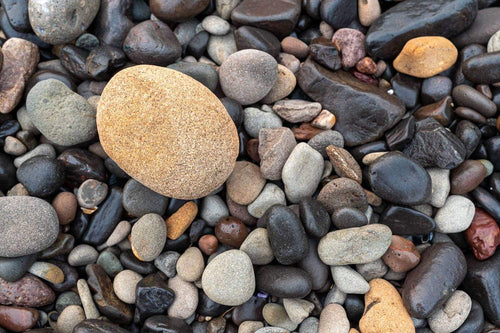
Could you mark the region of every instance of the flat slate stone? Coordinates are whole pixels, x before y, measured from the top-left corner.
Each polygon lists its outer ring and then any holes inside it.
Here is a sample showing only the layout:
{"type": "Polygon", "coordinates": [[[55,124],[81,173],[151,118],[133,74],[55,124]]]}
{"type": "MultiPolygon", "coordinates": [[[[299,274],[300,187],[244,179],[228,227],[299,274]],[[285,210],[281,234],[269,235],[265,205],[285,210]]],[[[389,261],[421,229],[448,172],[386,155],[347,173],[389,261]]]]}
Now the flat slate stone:
{"type": "Polygon", "coordinates": [[[390,205],[381,216],[379,223],[387,225],[395,235],[424,235],[432,232],[435,228],[435,221],[430,217],[420,212],[410,208],[393,205],[390,205]]]}
{"type": "Polygon", "coordinates": [[[370,27],[366,36],[366,45],[368,53],[375,57],[386,59],[395,57],[401,50],[406,42],[413,38],[423,36],[440,36],[448,38],[457,35],[471,24],[476,16],[477,12],[477,0],[407,0],[396,5],[382,14],[370,27]]]}
{"type": "Polygon", "coordinates": [[[402,117],[405,111],[404,105],[397,97],[388,94],[382,89],[357,79],[351,74],[341,70],[333,72],[326,69],[310,59],[302,64],[298,77],[298,83],[302,90],[310,97],[321,104],[324,109],[331,110],[336,118],[335,130],[339,131],[343,136],[347,146],[355,146],[374,141],[382,136],[385,131],[393,127],[402,117]],[[352,105],[358,106],[354,109],[352,105]]]}

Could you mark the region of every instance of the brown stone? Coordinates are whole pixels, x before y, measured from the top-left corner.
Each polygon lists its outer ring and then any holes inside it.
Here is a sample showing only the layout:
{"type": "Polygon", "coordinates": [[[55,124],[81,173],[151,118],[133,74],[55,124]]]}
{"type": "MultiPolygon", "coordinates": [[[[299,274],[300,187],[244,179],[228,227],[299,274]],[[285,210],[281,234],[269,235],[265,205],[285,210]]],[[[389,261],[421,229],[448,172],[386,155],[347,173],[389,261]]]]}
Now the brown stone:
{"type": "Polygon", "coordinates": [[[420,259],[420,254],[417,250],[414,244],[409,240],[400,236],[394,235],[392,237],[391,244],[386,252],[382,257],[385,264],[391,268],[394,272],[401,273],[406,272],[414,268],[419,263],[420,259]]]}
{"type": "Polygon", "coordinates": [[[74,220],[78,206],[76,197],[73,193],[69,192],[61,192],[52,200],[52,205],[57,214],[59,220],[59,224],[64,225],[68,224],[74,220]]]}
{"type": "Polygon", "coordinates": [[[26,40],[18,38],[10,38],[2,45],[3,61],[3,65],[0,72],[0,113],[9,113],[14,109],[22,98],[26,82],[35,71],[39,60],[39,51],[36,45],[26,40]]]}
{"type": "Polygon", "coordinates": [[[151,0],[150,5],[152,13],[158,18],[164,21],[170,22],[171,21],[179,22],[184,21],[201,13],[207,6],[211,2],[208,0],[171,0],[167,1],[161,0],[151,0]]]}
{"type": "Polygon", "coordinates": [[[320,113],[311,123],[312,126],[323,130],[327,130],[331,129],[335,125],[336,119],[334,115],[332,113],[327,110],[322,110],[320,113]]]}
{"type": "Polygon", "coordinates": [[[469,120],[475,123],[484,124],[485,124],[487,120],[486,119],[483,115],[476,111],[470,108],[462,106],[458,107],[454,110],[455,114],[462,118],[469,120]]]}
{"type": "Polygon", "coordinates": [[[368,204],[372,206],[380,206],[382,203],[382,199],[374,193],[368,190],[364,189],[363,189],[366,195],[368,204]]]}
{"type": "Polygon", "coordinates": [[[365,311],[359,323],[360,333],[415,333],[415,328],[413,322],[403,303],[402,299],[398,292],[392,284],[385,280],[376,278],[370,281],[370,288],[369,292],[365,294],[365,311]]]}
{"type": "Polygon", "coordinates": [[[308,45],[299,39],[294,37],[289,36],[284,38],[281,42],[281,45],[283,52],[291,54],[300,59],[302,59],[306,58],[309,52],[309,48],[308,45]]]}
{"type": "Polygon", "coordinates": [[[9,282],[0,278],[0,304],[5,305],[11,305],[29,307],[41,307],[53,303],[55,299],[55,295],[51,288],[50,288],[39,279],[28,273],[20,279],[14,282],[9,282]]]}
{"type": "Polygon", "coordinates": [[[127,68],[119,72],[107,84],[100,98],[97,114],[97,125],[101,144],[108,155],[129,175],[154,191],[166,196],[186,200],[203,197],[222,185],[231,173],[239,151],[239,140],[236,128],[225,108],[216,96],[201,83],[184,74],[174,70],[150,65],[141,65],[127,68]]]}
{"type": "Polygon", "coordinates": [[[221,243],[226,244],[235,248],[239,248],[248,235],[248,229],[241,221],[234,217],[228,216],[220,219],[215,227],[215,235],[221,243]]]}
{"type": "Polygon", "coordinates": [[[356,65],[356,69],[360,72],[365,74],[372,75],[376,73],[377,71],[377,64],[369,57],[363,57],[356,65]]]}
{"type": "Polygon", "coordinates": [[[205,255],[209,256],[217,251],[218,245],[218,238],[213,235],[211,235],[207,234],[209,235],[204,235],[199,239],[198,244],[198,245],[200,249],[205,255]]]}
{"type": "Polygon", "coordinates": [[[259,144],[258,151],[260,158],[260,170],[264,178],[272,180],[277,180],[281,179],[283,166],[296,145],[296,141],[292,131],[286,127],[273,128],[275,129],[265,128],[261,129],[259,133],[259,144]]]}
{"type": "Polygon", "coordinates": [[[439,101],[431,104],[426,105],[418,109],[414,114],[415,120],[420,120],[425,118],[432,117],[444,126],[448,126],[451,123],[453,114],[452,101],[451,96],[447,96],[439,101]]]}
{"type": "Polygon", "coordinates": [[[352,179],[361,184],[362,180],[362,174],[361,169],[359,165],[352,155],[346,150],[340,147],[332,145],[326,147],[326,151],[329,158],[337,175],[348,178],[352,179]]]}
{"type": "Polygon", "coordinates": [[[32,328],[36,323],[38,319],[39,315],[38,311],[34,309],[28,308],[8,306],[0,306],[0,326],[9,330],[13,332],[23,332],[28,330],[32,328]]]}
{"type": "Polygon", "coordinates": [[[471,224],[465,232],[465,237],[467,241],[471,246],[475,257],[479,260],[486,260],[494,254],[498,245],[500,245],[500,228],[493,218],[484,210],[480,208],[476,208],[475,214],[471,224]]]}
{"type": "Polygon", "coordinates": [[[257,222],[257,218],[256,218],[249,213],[246,205],[242,205],[238,204],[231,199],[227,194],[226,196],[226,201],[230,215],[233,216],[237,218],[249,226],[254,226],[257,222]]]}
{"type": "Polygon", "coordinates": [[[174,240],[180,237],[184,233],[194,220],[198,212],[198,208],[195,202],[189,201],[182,206],[173,214],[166,220],[167,230],[167,238],[174,240]]]}
{"type": "Polygon", "coordinates": [[[448,69],[455,64],[458,54],[456,47],[447,39],[443,37],[433,36],[431,37],[420,37],[409,40],[405,45],[402,50],[393,63],[395,69],[399,72],[420,78],[428,78],[440,73],[448,69]]]}
{"type": "Polygon", "coordinates": [[[363,189],[359,183],[349,178],[342,177],[332,180],[323,187],[318,195],[317,199],[327,210],[331,214],[337,209],[345,207],[349,207],[356,208],[364,212],[368,207],[366,195],[363,189]]]}
{"type": "Polygon", "coordinates": [[[237,161],[233,171],[227,180],[226,185],[227,194],[235,203],[242,205],[247,205],[254,201],[260,193],[265,185],[266,181],[262,176],[259,167],[252,163],[245,161],[237,161]]]}
{"type": "Polygon", "coordinates": [[[258,152],[259,143],[259,139],[255,138],[251,138],[253,139],[248,140],[245,148],[247,154],[255,163],[259,163],[260,161],[259,153],[258,152]]]}
{"type": "Polygon", "coordinates": [[[450,176],[451,190],[451,194],[459,194],[457,195],[465,194],[473,190],[480,185],[487,175],[487,170],[484,164],[479,161],[475,160],[466,160],[456,168],[452,170],[450,176]]]}
{"type": "Polygon", "coordinates": [[[315,136],[316,135],[324,131],[324,130],[314,127],[310,124],[308,123],[304,123],[297,127],[293,127],[292,130],[296,140],[301,141],[305,141],[309,140],[315,136]]]}

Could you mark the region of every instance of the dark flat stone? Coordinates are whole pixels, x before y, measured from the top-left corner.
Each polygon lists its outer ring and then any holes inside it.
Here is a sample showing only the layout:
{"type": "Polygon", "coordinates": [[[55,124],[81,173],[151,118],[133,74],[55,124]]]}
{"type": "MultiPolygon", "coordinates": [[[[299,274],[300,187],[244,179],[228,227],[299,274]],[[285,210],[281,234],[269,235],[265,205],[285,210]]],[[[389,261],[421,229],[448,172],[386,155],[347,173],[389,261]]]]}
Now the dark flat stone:
{"type": "Polygon", "coordinates": [[[482,44],[486,45],[491,36],[500,29],[500,20],[497,18],[500,17],[500,7],[492,7],[479,10],[476,17],[470,27],[451,40],[459,50],[469,44],[482,44]]]}
{"type": "Polygon", "coordinates": [[[256,49],[268,53],[274,57],[278,56],[281,49],[281,44],[277,37],[272,33],[268,31],[250,26],[243,26],[234,31],[235,40],[238,50],[249,49],[256,49]]]}
{"type": "Polygon", "coordinates": [[[392,205],[390,205],[380,217],[379,223],[388,225],[394,235],[426,235],[435,230],[435,222],[431,217],[410,208],[392,205]]]}
{"type": "Polygon", "coordinates": [[[466,78],[471,81],[475,83],[488,84],[492,84],[500,81],[500,51],[487,53],[473,57],[467,60],[462,66],[462,70],[466,78]]]}
{"type": "Polygon", "coordinates": [[[257,290],[260,290],[277,297],[296,298],[301,298],[306,296],[311,291],[312,285],[311,278],[307,272],[299,268],[287,266],[267,265],[258,269],[256,273],[256,278],[257,290]]]}

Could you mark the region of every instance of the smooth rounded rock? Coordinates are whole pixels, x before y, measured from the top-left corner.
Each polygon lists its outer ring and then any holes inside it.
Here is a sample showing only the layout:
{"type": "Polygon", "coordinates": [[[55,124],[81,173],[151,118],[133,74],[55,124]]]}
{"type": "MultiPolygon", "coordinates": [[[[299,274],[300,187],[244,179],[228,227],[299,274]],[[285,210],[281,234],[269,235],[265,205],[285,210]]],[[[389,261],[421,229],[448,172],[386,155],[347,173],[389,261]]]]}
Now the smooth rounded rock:
{"type": "Polygon", "coordinates": [[[336,286],[341,291],[347,294],[364,294],[368,292],[370,288],[366,280],[357,272],[349,266],[332,266],[331,269],[332,276],[336,286]]]}
{"type": "Polygon", "coordinates": [[[346,207],[355,208],[365,212],[368,207],[367,198],[366,194],[360,184],[352,179],[343,177],[335,179],[329,182],[323,187],[318,195],[317,200],[327,209],[328,213],[333,213],[337,210],[346,207]]]}
{"type": "Polygon", "coordinates": [[[58,161],[45,156],[37,156],[30,159],[24,163],[17,169],[16,176],[20,183],[25,187],[29,194],[40,197],[47,197],[55,193],[63,183],[64,179],[64,170],[61,163],[58,161]]]}
{"type": "Polygon", "coordinates": [[[130,235],[130,242],[135,255],[142,261],[151,261],[158,257],[163,249],[167,236],[166,224],[163,218],[159,215],[152,213],[142,216],[133,226],[130,235]]]}
{"type": "Polygon", "coordinates": [[[159,0],[152,0],[150,4],[151,10],[154,15],[161,20],[169,22],[181,22],[186,20],[197,15],[203,11],[207,6],[209,4],[209,0],[191,0],[187,1],[177,0],[166,2],[159,0]]]}
{"type": "Polygon", "coordinates": [[[429,327],[436,333],[448,333],[453,332],[462,325],[462,324],[467,318],[471,310],[472,305],[472,301],[469,295],[463,291],[457,289],[444,304],[434,313],[428,319],[429,327]]]}
{"type": "Polygon", "coordinates": [[[256,199],[264,187],[266,182],[262,176],[259,167],[252,163],[245,161],[237,161],[233,171],[227,180],[226,185],[227,194],[235,203],[242,205],[248,205],[256,199]]]}
{"type": "Polygon", "coordinates": [[[143,277],[139,274],[131,270],[123,270],[116,275],[113,281],[113,289],[118,298],[122,301],[128,304],[134,304],[136,300],[136,287],[139,282],[143,277]]]}
{"type": "Polygon", "coordinates": [[[283,166],[296,145],[296,141],[292,131],[288,128],[284,127],[273,128],[275,129],[264,128],[259,131],[259,142],[258,151],[260,159],[260,170],[264,178],[272,180],[277,180],[281,178],[283,166]]]}
{"type": "Polygon", "coordinates": [[[202,253],[197,247],[190,247],[181,255],[177,261],[176,266],[177,273],[179,277],[186,281],[191,282],[196,281],[201,278],[205,265],[202,253]]]}
{"type": "Polygon", "coordinates": [[[256,228],[250,232],[246,238],[240,246],[240,250],[244,252],[249,256],[251,260],[254,265],[264,265],[268,264],[274,260],[274,256],[268,236],[268,232],[266,228],[256,228]]]}
{"type": "Polygon", "coordinates": [[[304,226],[305,230],[309,235],[320,238],[324,236],[328,232],[331,223],[329,214],[325,207],[320,203],[316,200],[311,198],[305,198],[300,201],[299,206],[300,218],[304,226]]]}
{"type": "Polygon", "coordinates": [[[436,227],[436,231],[443,233],[457,233],[466,230],[470,225],[473,219],[475,212],[475,207],[472,201],[462,196],[456,195],[452,195],[448,197],[444,206],[438,210],[435,216],[436,227]]]}
{"type": "Polygon", "coordinates": [[[158,67],[144,65],[131,67],[121,71],[111,79],[104,90],[99,103],[97,118],[99,136],[105,152],[128,174],[151,189],[168,197],[183,199],[199,198],[208,194],[221,185],[231,173],[238,151],[238,139],[235,127],[223,105],[210,91],[197,81],[179,72],[158,67]],[[156,98],[144,96],[144,92],[154,88],[156,98]],[[171,112],[169,105],[179,105],[175,112],[171,112]],[[143,114],[150,114],[151,118],[146,122],[143,114]],[[152,139],[143,142],[145,133],[152,139]],[[123,136],[128,137],[126,141],[122,140],[123,136]]]}
{"type": "Polygon", "coordinates": [[[341,305],[335,303],[326,305],[321,312],[319,324],[318,329],[318,333],[348,333],[350,328],[350,324],[345,310],[341,305]]]}
{"type": "Polygon", "coordinates": [[[274,205],[286,205],[286,201],[285,194],[281,188],[274,184],[268,183],[264,188],[257,198],[250,204],[247,207],[248,212],[254,217],[258,218],[262,217],[267,210],[274,205]]]}
{"type": "Polygon", "coordinates": [[[311,278],[307,272],[302,269],[290,266],[274,265],[267,265],[259,268],[256,273],[256,277],[257,289],[277,297],[292,298],[302,298],[310,293],[312,285],[311,278]]]}
{"type": "Polygon", "coordinates": [[[89,245],[85,244],[80,244],[74,248],[69,254],[68,259],[68,263],[72,266],[84,266],[88,264],[92,264],[95,263],[99,255],[96,249],[89,245]]]}
{"type": "Polygon", "coordinates": [[[168,309],[168,316],[171,317],[183,319],[187,319],[188,318],[195,313],[199,301],[198,294],[198,290],[194,284],[187,282],[183,280],[180,277],[176,276],[169,279],[168,282],[168,287],[173,291],[175,295],[175,299],[168,309]]]}
{"type": "Polygon", "coordinates": [[[81,322],[85,319],[85,315],[84,311],[82,307],[77,305],[70,305],[64,309],[59,315],[57,322],[57,332],[66,333],[72,333],[74,328],[81,322]]]}

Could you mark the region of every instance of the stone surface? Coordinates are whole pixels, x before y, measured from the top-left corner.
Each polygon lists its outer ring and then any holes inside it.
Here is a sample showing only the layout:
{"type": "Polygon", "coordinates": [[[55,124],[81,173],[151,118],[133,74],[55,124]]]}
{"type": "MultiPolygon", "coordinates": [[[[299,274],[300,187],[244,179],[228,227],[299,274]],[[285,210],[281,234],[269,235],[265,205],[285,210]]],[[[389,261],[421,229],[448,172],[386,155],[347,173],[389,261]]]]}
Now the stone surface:
{"type": "Polygon", "coordinates": [[[310,198],[306,198],[300,201],[299,206],[300,218],[304,227],[305,231],[310,235],[320,238],[324,236],[328,231],[331,224],[330,217],[327,210],[321,203],[314,199],[310,198]]]}
{"type": "Polygon", "coordinates": [[[258,138],[261,129],[270,128],[272,129],[282,127],[282,120],[269,108],[262,107],[262,110],[254,107],[249,107],[244,109],[244,127],[246,131],[251,137],[258,138]]]}
{"type": "Polygon", "coordinates": [[[175,296],[172,290],[168,288],[167,281],[161,278],[160,274],[152,274],[147,276],[137,283],[135,290],[134,288],[136,300],[135,305],[136,305],[135,322],[141,322],[146,318],[156,314],[161,314],[165,312],[174,301],[175,296]]]}
{"type": "Polygon", "coordinates": [[[210,36],[207,46],[207,52],[210,57],[216,64],[220,65],[232,54],[238,51],[234,35],[232,32],[231,32],[223,36],[210,36]]]}
{"type": "Polygon", "coordinates": [[[61,185],[63,184],[64,176],[64,170],[62,164],[58,161],[45,156],[37,156],[30,159],[21,165],[16,172],[16,176],[19,181],[24,187],[30,195],[40,197],[48,197],[56,193],[61,185]]]}
{"type": "Polygon", "coordinates": [[[493,7],[489,8],[484,8],[479,10],[474,20],[467,29],[451,40],[458,48],[462,48],[470,44],[479,44],[486,45],[490,36],[500,29],[500,24],[497,19],[497,18],[500,13],[500,9],[497,7],[493,7]]]}
{"type": "Polygon", "coordinates": [[[14,282],[8,282],[0,278],[0,304],[5,305],[10,305],[28,307],[41,307],[53,303],[55,300],[55,296],[54,291],[39,279],[31,274],[25,274],[22,278],[14,282]]]}
{"type": "Polygon", "coordinates": [[[366,280],[357,272],[349,266],[332,266],[331,271],[334,282],[337,288],[341,291],[347,294],[364,294],[368,292],[370,288],[366,280]]]}
{"type": "Polygon", "coordinates": [[[297,324],[292,321],[288,315],[285,309],[282,305],[274,303],[269,303],[264,306],[263,311],[263,316],[265,320],[269,325],[287,329],[288,330],[294,330],[297,328],[297,324]]]}
{"type": "Polygon", "coordinates": [[[151,213],[155,213],[161,215],[165,213],[169,199],[149,189],[134,179],[130,179],[124,186],[123,199],[123,205],[125,210],[130,214],[134,216],[141,217],[146,214],[151,213]]]}
{"type": "Polygon", "coordinates": [[[177,273],[182,279],[186,281],[191,282],[197,281],[202,276],[203,270],[205,266],[203,256],[201,252],[198,248],[194,247],[190,247],[181,255],[177,261],[176,266],[177,273]]]}
{"type": "Polygon", "coordinates": [[[444,206],[438,210],[434,218],[436,223],[436,231],[443,233],[457,233],[466,230],[470,225],[473,219],[475,211],[474,203],[470,200],[462,196],[456,195],[452,195],[448,197],[444,206]]]}
{"type": "Polygon", "coordinates": [[[426,170],[431,178],[432,185],[431,198],[429,203],[433,206],[437,208],[443,207],[449,194],[451,188],[450,177],[450,169],[430,168],[426,170]]]}
{"type": "Polygon", "coordinates": [[[445,333],[452,332],[459,328],[467,318],[471,310],[472,305],[472,301],[469,295],[463,291],[457,289],[444,304],[428,319],[429,326],[433,332],[440,333],[445,333]]]}
{"type": "Polygon", "coordinates": [[[281,47],[280,42],[276,36],[272,33],[268,31],[250,26],[240,26],[234,33],[236,44],[238,50],[247,49],[255,49],[263,51],[268,53],[274,57],[276,57],[279,55],[281,47]]]}
{"type": "Polygon", "coordinates": [[[344,265],[368,263],[380,258],[387,250],[391,243],[391,232],[388,226],[378,224],[373,224],[362,227],[344,229],[330,232],[321,239],[318,248],[318,255],[323,262],[328,265],[344,265]]]}
{"type": "Polygon", "coordinates": [[[47,248],[55,241],[59,231],[57,215],[52,206],[39,198],[23,196],[18,196],[14,197],[0,197],[0,221],[3,231],[0,238],[0,256],[5,257],[17,257],[38,252],[47,248]]]}
{"type": "MultiPolygon", "coordinates": [[[[365,37],[363,33],[357,30],[349,28],[343,28],[336,31],[333,36],[331,41],[340,41],[342,57],[342,65],[347,68],[354,67],[365,55],[365,37]]],[[[341,2],[343,1],[337,1],[337,2],[341,2]]],[[[344,2],[346,4],[348,2],[344,2]]]]}
{"type": "Polygon", "coordinates": [[[145,215],[138,220],[132,227],[130,235],[130,242],[135,256],[142,261],[152,261],[161,253],[165,244],[167,236],[167,227],[163,218],[157,214],[151,213],[145,215]]]}
{"type": "Polygon", "coordinates": [[[302,269],[290,266],[274,265],[267,265],[259,268],[256,273],[256,281],[257,289],[264,292],[277,297],[290,298],[302,298],[310,293],[312,285],[310,275],[302,269]]]}
{"type": "Polygon", "coordinates": [[[64,309],[60,314],[57,320],[57,332],[66,333],[72,333],[74,328],[81,322],[85,319],[85,315],[84,311],[82,307],[77,305],[70,305],[64,309]]]}
{"type": "Polygon", "coordinates": [[[113,289],[117,297],[122,301],[128,304],[134,304],[136,300],[136,287],[138,283],[143,277],[139,274],[131,270],[123,270],[116,275],[113,281],[113,289]]]}
{"type": "Polygon", "coordinates": [[[194,220],[198,212],[198,207],[194,201],[188,201],[182,205],[179,209],[166,220],[167,232],[167,237],[172,240],[176,240],[184,233],[194,220]]]}
{"type": "Polygon", "coordinates": [[[151,10],[154,15],[161,20],[166,21],[182,22],[199,14],[208,6],[210,0],[191,0],[187,1],[177,0],[166,2],[159,0],[152,0],[150,4],[151,10]]]}
{"type": "Polygon", "coordinates": [[[354,146],[373,141],[382,136],[384,132],[395,125],[401,118],[404,112],[404,105],[397,97],[389,95],[382,89],[356,79],[353,75],[343,71],[332,72],[318,65],[311,60],[307,60],[302,66],[298,76],[298,84],[307,95],[317,102],[321,103],[322,107],[328,110],[333,110],[336,118],[335,130],[339,131],[343,136],[347,146],[354,146]],[[351,106],[354,99],[358,106],[354,111],[351,106]]]}
{"type": "Polygon", "coordinates": [[[264,265],[268,264],[273,261],[274,257],[273,251],[270,244],[268,236],[268,232],[266,228],[256,228],[249,233],[247,237],[241,245],[239,249],[247,254],[254,265],[264,265]]]}
{"type": "Polygon", "coordinates": [[[276,180],[281,179],[281,175],[282,169],[288,157],[296,145],[296,141],[291,130],[285,127],[278,127],[280,128],[270,129],[265,128],[259,131],[259,142],[258,151],[260,159],[260,170],[264,178],[272,180],[276,180]]]}
{"type": "Polygon", "coordinates": [[[264,188],[257,198],[250,204],[247,207],[248,213],[257,218],[262,217],[267,210],[274,205],[286,205],[286,201],[285,194],[281,188],[274,184],[268,183],[264,188]]]}
{"type": "Polygon", "coordinates": [[[273,106],[273,111],[277,114],[282,118],[289,122],[294,123],[307,122],[312,120],[320,113],[321,109],[321,104],[315,102],[311,102],[303,100],[293,99],[287,99],[276,102],[273,106]]]}
{"type": "Polygon", "coordinates": [[[68,256],[68,263],[72,266],[84,266],[88,264],[92,264],[95,263],[99,255],[96,249],[89,245],[85,244],[80,244],[72,249],[68,256]]]}
{"type": "Polygon", "coordinates": [[[419,264],[420,260],[420,254],[414,244],[409,240],[400,236],[394,235],[393,234],[390,247],[382,257],[384,263],[393,271],[397,273],[401,273],[409,271],[419,264]]]}
{"type": "Polygon", "coordinates": [[[356,7],[357,3],[354,1],[331,0],[321,1],[321,3],[319,6],[319,11],[321,18],[325,21],[335,29],[339,29],[349,25],[353,21],[356,16],[356,7]]]}
{"type": "Polygon", "coordinates": [[[228,196],[236,203],[242,205],[247,205],[254,201],[260,193],[264,187],[266,182],[262,176],[259,167],[252,163],[245,161],[237,161],[233,171],[227,180],[226,187],[228,196]]]}
{"type": "Polygon", "coordinates": [[[280,100],[286,97],[295,89],[296,85],[296,78],[293,72],[286,67],[278,63],[278,73],[277,78],[275,83],[271,89],[268,93],[261,101],[263,103],[270,104],[280,100]]]}
{"type": "Polygon", "coordinates": [[[0,306],[0,322],[3,328],[7,329],[13,332],[23,332],[30,329],[35,326],[39,317],[39,313],[34,309],[29,308],[0,306]]]}
{"type": "Polygon", "coordinates": [[[327,210],[331,214],[336,210],[346,207],[355,208],[365,212],[368,207],[367,198],[366,194],[360,184],[349,178],[337,178],[327,183],[321,190],[318,195],[317,199],[327,210]]]}
{"type": "Polygon", "coordinates": [[[205,196],[218,187],[226,180],[232,170],[238,151],[238,140],[235,127],[224,107],[209,90],[195,80],[176,71],[143,65],[136,66],[123,70],[108,83],[100,99],[97,116],[98,129],[101,142],[106,153],[127,173],[151,189],[166,196],[182,199],[191,199],[205,196]],[[155,97],[143,98],[144,89],[151,91],[153,86],[157,88],[155,97]],[[169,112],[170,104],[179,105],[175,112],[169,112]],[[196,149],[187,150],[182,148],[187,143],[196,149]],[[144,141],[144,132],[150,135],[151,141],[144,141]],[[146,123],[143,116],[145,113],[152,115],[146,123]],[[121,140],[124,136],[128,137],[127,141],[121,140]],[[166,182],[165,179],[178,180],[166,182]]]}
{"type": "Polygon", "coordinates": [[[496,114],[497,108],[495,104],[487,97],[474,88],[462,84],[455,87],[452,92],[453,99],[456,104],[462,106],[470,108],[480,113],[486,117],[491,117],[496,114]]]}
{"type": "Polygon", "coordinates": [[[411,333],[415,332],[415,328],[411,318],[404,306],[401,297],[394,286],[387,281],[382,279],[375,279],[370,282],[370,291],[365,296],[365,310],[363,316],[359,322],[359,326],[362,333],[374,333],[383,331],[389,333],[411,333]]]}
{"type": "Polygon", "coordinates": [[[321,312],[319,324],[318,329],[318,333],[348,333],[350,328],[350,324],[346,312],[342,306],[334,303],[335,304],[329,304],[323,308],[321,312]]]}
{"type": "MultiPolygon", "coordinates": [[[[428,0],[424,1],[416,0],[411,0],[400,3],[385,12],[371,25],[366,37],[366,44],[368,52],[373,56],[384,59],[394,58],[401,50],[406,42],[413,38],[423,36],[441,36],[447,38],[454,36],[458,34],[465,29],[474,21],[477,11],[477,7],[476,2],[469,0],[460,0],[448,1],[444,0],[436,1],[428,0]]],[[[460,48],[461,44],[456,46],[460,48]]]]}
{"type": "Polygon", "coordinates": [[[361,169],[358,163],[350,153],[346,150],[340,147],[338,147],[331,145],[326,148],[326,152],[332,164],[333,168],[338,176],[343,177],[349,178],[354,180],[361,184],[362,180],[362,176],[361,169]]]}
{"type": "Polygon", "coordinates": [[[500,245],[500,229],[493,218],[484,210],[480,208],[475,208],[475,213],[470,226],[465,232],[465,238],[472,248],[474,255],[479,260],[484,260],[494,255],[497,246],[500,245]]]}
{"type": "Polygon", "coordinates": [[[40,39],[50,44],[56,45],[66,43],[72,41],[84,32],[90,25],[98,12],[100,5],[100,0],[86,0],[82,2],[75,0],[68,1],[62,0],[57,1],[37,0],[31,0],[28,7],[30,23],[34,31],[40,39]]]}
{"type": "Polygon", "coordinates": [[[200,217],[210,226],[215,226],[217,222],[222,218],[229,215],[228,209],[224,201],[217,195],[209,195],[203,199],[200,211],[200,217]]]}
{"type": "Polygon", "coordinates": [[[218,255],[213,260],[209,262],[203,273],[202,280],[203,291],[215,302],[225,305],[234,306],[243,304],[250,298],[255,290],[255,278],[251,260],[245,252],[238,250],[229,250],[218,255]],[[226,288],[220,288],[220,285],[224,285],[226,288]]]}

